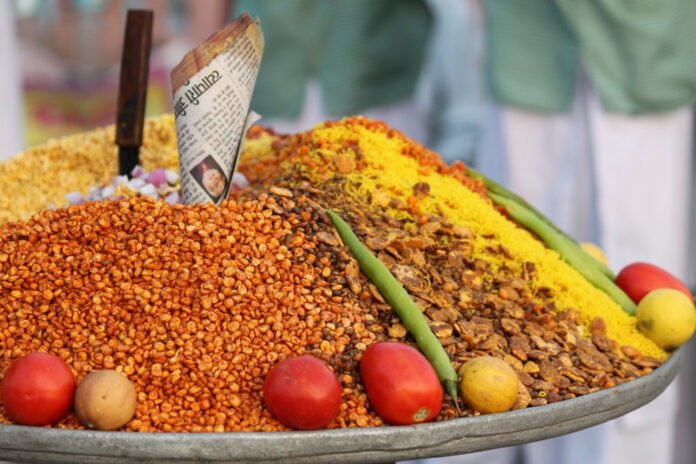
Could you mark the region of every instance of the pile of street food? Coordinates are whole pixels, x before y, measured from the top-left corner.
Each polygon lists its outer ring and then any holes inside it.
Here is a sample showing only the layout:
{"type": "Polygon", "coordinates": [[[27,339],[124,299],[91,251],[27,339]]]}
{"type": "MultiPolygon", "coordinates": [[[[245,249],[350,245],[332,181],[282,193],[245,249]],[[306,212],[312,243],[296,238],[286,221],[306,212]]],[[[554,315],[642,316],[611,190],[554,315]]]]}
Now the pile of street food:
{"type": "Polygon", "coordinates": [[[310,131],[289,135],[254,126],[247,137],[239,170],[245,179],[220,206],[180,204],[175,128],[171,115],[147,121],[140,170],[132,179],[117,179],[113,127],[54,141],[0,164],[0,332],[0,421],[7,423],[169,432],[276,431],[290,428],[359,427],[412,423],[542,406],[623,384],[654,371],[693,331],[696,320],[692,296],[682,284],[655,266],[641,264],[625,269],[617,278],[549,223],[528,222],[519,211],[535,213],[526,203],[463,165],[445,166],[440,157],[380,122],[357,117],[322,124],[310,131]],[[53,380],[56,386],[43,410],[22,413],[20,392],[53,380]],[[39,379],[36,365],[61,366],[62,379],[39,379]]]}

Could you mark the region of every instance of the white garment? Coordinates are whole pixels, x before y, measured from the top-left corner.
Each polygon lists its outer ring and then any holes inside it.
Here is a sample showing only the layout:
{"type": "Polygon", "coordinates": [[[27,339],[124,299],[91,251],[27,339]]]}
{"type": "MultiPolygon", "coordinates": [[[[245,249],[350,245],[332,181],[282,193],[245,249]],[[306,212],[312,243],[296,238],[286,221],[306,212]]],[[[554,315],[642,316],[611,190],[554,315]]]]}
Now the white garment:
{"type": "Polygon", "coordinates": [[[17,45],[15,19],[13,8],[13,2],[3,1],[0,4],[0,59],[3,69],[0,73],[0,89],[2,89],[2,107],[0,111],[0,155],[0,161],[11,157],[21,151],[23,146],[23,136],[21,116],[22,92],[20,80],[20,70],[17,54],[17,45]]]}
{"type": "MultiPolygon", "coordinates": [[[[687,265],[689,200],[691,164],[691,110],[687,108],[661,114],[634,116],[605,113],[588,87],[583,86],[571,114],[551,115],[509,107],[501,109],[501,116],[510,188],[545,213],[550,219],[577,239],[594,241],[602,246],[612,267],[617,271],[630,262],[645,261],[661,266],[682,279],[686,279],[687,265]]],[[[577,433],[560,438],[562,447],[554,440],[532,444],[524,451],[531,464],[566,463],[567,447],[596,451],[597,441],[604,441],[600,464],[670,464],[671,460],[677,402],[677,382],[673,382],[667,390],[651,404],[601,426],[604,433],[595,434],[592,443],[577,433]]]]}
{"type": "Polygon", "coordinates": [[[616,272],[630,262],[647,261],[664,268],[683,280],[687,278],[690,180],[691,173],[692,113],[690,107],[659,114],[634,116],[604,112],[593,93],[584,86],[571,113],[550,115],[506,106],[501,112],[506,157],[508,185],[547,215],[558,225],[579,240],[599,240],[612,266],[616,272]],[[598,225],[593,225],[593,214],[598,214],[598,225]],[[592,231],[598,227],[598,235],[592,231]]]}
{"type": "Polygon", "coordinates": [[[593,185],[591,159],[588,155],[590,148],[589,126],[586,119],[586,105],[578,100],[570,114],[547,114],[510,107],[503,108],[500,113],[504,158],[508,188],[519,194],[554,222],[557,226],[573,235],[577,240],[596,241],[596,221],[592,199],[593,185]]]}
{"type": "Polygon", "coordinates": [[[595,165],[599,213],[601,220],[602,244],[613,267],[619,269],[634,261],[646,261],[659,265],[683,280],[687,278],[688,262],[687,251],[689,244],[688,236],[691,168],[692,111],[689,107],[662,114],[638,117],[602,112],[596,98],[591,98],[589,110],[595,165]]]}
{"type": "Polygon", "coordinates": [[[479,0],[427,0],[433,21],[431,36],[418,93],[419,98],[427,109],[428,147],[442,156],[444,162],[451,163],[460,160],[467,164],[473,164],[476,146],[481,132],[484,105],[483,74],[477,71],[482,68],[483,40],[483,12],[479,0]]]}
{"type": "MultiPolygon", "coordinates": [[[[426,135],[426,129],[424,112],[414,97],[400,101],[362,110],[360,114],[369,118],[384,121],[391,127],[403,132],[408,137],[421,143],[425,143],[426,135]]],[[[308,82],[304,103],[300,115],[295,118],[272,118],[262,117],[258,124],[270,127],[280,133],[293,133],[307,130],[324,121],[340,119],[347,115],[329,115],[323,110],[321,91],[318,81],[313,80],[308,82]]]]}

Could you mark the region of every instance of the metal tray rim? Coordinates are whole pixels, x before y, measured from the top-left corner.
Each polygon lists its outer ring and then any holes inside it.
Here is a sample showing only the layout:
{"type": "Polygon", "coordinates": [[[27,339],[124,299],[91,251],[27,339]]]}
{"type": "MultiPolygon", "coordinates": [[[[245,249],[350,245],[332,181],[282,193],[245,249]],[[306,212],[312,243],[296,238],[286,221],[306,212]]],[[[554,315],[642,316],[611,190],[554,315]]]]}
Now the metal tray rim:
{"type": "Polygon", "coordinates": [[[182,433],[116,432],[28,427],[15,425],[0,425],[0,456],[20,462],[234,462],[337,462],[379,462],[453,454],[461,454],[545,439],[579,430],[615,418],[647,403],[659,395],[676,376],[683,356],[683,350],[679,349],[661,366],[650,374],[622,385],[576,398],[540,407],[418,425],[306,431],[219,433],[182,433]]]}

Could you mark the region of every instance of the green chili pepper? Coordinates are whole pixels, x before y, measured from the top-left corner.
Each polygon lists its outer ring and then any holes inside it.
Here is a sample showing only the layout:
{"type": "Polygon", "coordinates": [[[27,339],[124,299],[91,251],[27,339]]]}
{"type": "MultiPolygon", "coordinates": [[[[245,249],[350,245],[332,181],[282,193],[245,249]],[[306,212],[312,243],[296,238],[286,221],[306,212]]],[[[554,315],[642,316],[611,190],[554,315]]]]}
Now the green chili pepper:
{"type": "Polygon", "coordinates": [[[419,347],[434,368],[444,389],[452,398],[458,413],[457,391],[458,377],[447,354],[439,341],[430,328],[420,310],[403,287],[380,260],[373,255],[360,241],[348,225],[336,214],[327,209],[327,213],[345,244],[350,248],[362,271],[378,289],[385,299],[392,307],[419,347]]]}
{"type": "Polygon", "coordinates": [[[498,198],[502,197],[515,203],[518,207],[526,210],[525,219],[529,217],[529,224],[518,220],[521,225],[533,231],[530,224],[535,224],[540,221],[544,223],[549,227],[557,234],[561,236],[561,239],[567,242],[564,248],[567,253],[571,253],[575,255],[575,261],[582,262],[584,267],[595,267],[613,282],[615,279],[615,275],[608,267],[589,255],[579,246],[577,242],[556,226],[547,218],[523,199],[472,168],[467,167],[467,173],[470,177],[482,180],[486,189],[494,203],[499,204],[490,194],[497,195],[498,198]]]}
{"type": "Polygon", "coordinates": [[[497,204],[504,207],[507,212],[514,220],[523,225],[536,234],[549,248],[558,252],[566,262],[580,273],[586,280],[616,301],[628,315],[635,315],[636,305],[618,286],[595,266],[589,265],[562,234],[558,234],[554,228],[537,217],[531,212],[514,201],[500,196],[492,192],[488,192],[491,199],[497,204]]]}

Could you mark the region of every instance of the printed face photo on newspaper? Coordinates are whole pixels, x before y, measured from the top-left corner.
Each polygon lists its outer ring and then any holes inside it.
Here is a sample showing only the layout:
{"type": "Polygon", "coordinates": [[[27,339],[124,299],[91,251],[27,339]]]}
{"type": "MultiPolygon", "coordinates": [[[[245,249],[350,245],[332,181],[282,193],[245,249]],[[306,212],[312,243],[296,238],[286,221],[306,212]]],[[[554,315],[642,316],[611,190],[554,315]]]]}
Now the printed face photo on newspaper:
{"type": "Polygon", "coordinates": [[[224,193],[227,182],[227,180],[220,166],[212,156],[207,156],[192,169],[189,172],[196,181],[206,192],[210,197],[213,202],[217,202],[220,196],[224,193]]]}

